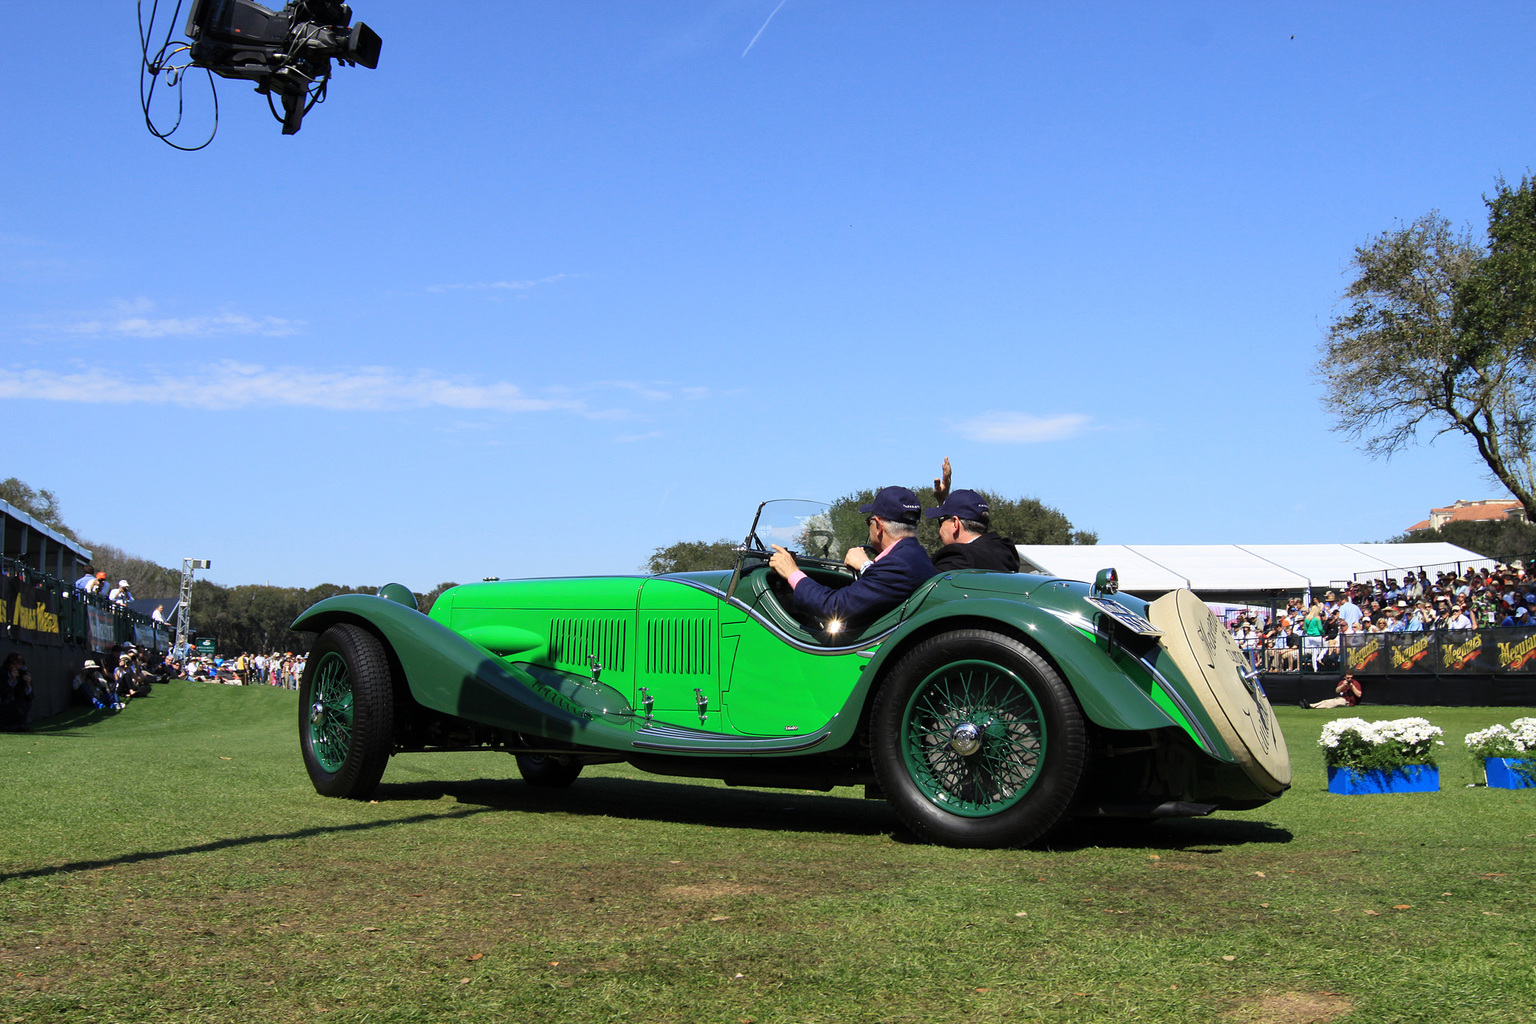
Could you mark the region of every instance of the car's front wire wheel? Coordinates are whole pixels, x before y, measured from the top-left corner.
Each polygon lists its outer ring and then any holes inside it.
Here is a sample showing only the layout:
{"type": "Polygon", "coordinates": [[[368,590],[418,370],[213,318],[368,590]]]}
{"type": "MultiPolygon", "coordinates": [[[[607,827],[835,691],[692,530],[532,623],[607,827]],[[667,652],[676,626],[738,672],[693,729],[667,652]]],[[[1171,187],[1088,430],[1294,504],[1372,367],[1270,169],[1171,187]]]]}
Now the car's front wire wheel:
{"type": "Polygon", "coordinates": [[[1004,847],[1032,842],[1058,823],[1072,802],[1086,762],[1086,729],[1076,701],[1055,669],[1030,647],[1010,637],[984,630],[959,630],[928,639],[904,656],[884,682],[876,698],[871,721],[875,774],[898,816],[920,838],[953,846],[1004,847]]]}
{"type": "Polygon", "coordinates": [[[375,790],[387,764],[393,745],[393,684],[388,658],[380,639],[360,626],[339,623],[323,632],[309,654],[300,684],[300,742],[305,766],[316,790],[323,795],[366,800],[375,790]]]}

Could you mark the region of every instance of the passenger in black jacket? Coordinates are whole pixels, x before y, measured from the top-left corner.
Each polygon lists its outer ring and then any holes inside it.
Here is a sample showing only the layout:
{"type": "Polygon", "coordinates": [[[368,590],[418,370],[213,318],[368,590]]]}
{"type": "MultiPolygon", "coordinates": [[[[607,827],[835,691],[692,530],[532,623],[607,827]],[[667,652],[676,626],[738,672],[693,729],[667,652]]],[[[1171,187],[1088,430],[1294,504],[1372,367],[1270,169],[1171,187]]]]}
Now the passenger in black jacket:
{"type": "Polygon", "coordinates": [[[938,519],[940,538],[943,545],[933,557],[934,568],[940,572],[956,569],[986,569],[1010,572],[1018,571],[1020,562],[1015,544],[989,530],[989,505],[980,493],[966,489],[950,492],[940,506],[924,512],[925,517],[938,519]]]}

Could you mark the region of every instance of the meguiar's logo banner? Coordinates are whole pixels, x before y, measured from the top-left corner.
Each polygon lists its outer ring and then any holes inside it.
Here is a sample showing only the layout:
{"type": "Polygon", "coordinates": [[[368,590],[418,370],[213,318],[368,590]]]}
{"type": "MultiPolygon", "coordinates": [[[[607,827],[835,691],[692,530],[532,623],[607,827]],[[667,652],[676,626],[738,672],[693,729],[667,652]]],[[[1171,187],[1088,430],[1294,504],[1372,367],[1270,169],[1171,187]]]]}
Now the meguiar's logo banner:
{"type": "Polygon", "coordinates": [[[6,576],[0,582],[0,601],[3,601],[4,623],[11,639],[48,644],[62,644],[57,595],[52,589],[27,583],[15,577],[6,576]]]}
{"type": "Polygon", "coordinates": [[[1388,660],[1383,654],[1382,634],[1349,634],[1341,638],[1346,670],[1353,673],[1381,674],[1388,671],[1388,660]]]}
{"type": "Polygon", "coordinates": [[[1491,630],[1457,630],[1438,633],[1437,637],[1440,659],[1440,671],[1448,673],[1481,674],[1496,671],[1491,630]]]}
{"type": "Polygon", "coordinates": [[[1432,635],[1424,631],[1378,634],[1385,643],[1387,671],[1397,673],[1428,673],[1434,670],[1432,635]]]}
{"type": "Polygon", "coordinates": [[[1345,670],[1358,674],[1385,675],[1403,674],[1486,675],[1506,673],[1536,673],[1536,628],[1507,629],[1489,628],[1480,630],[1434,631],[1347,635],[1341,639],[1345,670]]]}
{"type": "Polygon", "coordinates": [[[1497,671],[1530,673],[1536,671],[1536,632],[1529,629],[1497,629],[1488,631],[1494,649],[1493,656],[1497,671]]]}

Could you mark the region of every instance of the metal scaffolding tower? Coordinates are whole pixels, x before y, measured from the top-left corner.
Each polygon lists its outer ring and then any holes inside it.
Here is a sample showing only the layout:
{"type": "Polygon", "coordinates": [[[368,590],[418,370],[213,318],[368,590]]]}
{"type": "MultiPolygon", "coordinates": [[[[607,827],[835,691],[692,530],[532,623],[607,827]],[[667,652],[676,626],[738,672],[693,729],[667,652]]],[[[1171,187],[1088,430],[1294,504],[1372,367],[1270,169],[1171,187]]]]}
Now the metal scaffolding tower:
{"type": "Polygon", "coordinates": [[[200,559],[184,558],[183,563],[177,613],[176,633],[174,650],[176,657],[184,659],[188,652],[191,592],[194,569],[208,569],[211,564],[210,560],[200,559]]]}

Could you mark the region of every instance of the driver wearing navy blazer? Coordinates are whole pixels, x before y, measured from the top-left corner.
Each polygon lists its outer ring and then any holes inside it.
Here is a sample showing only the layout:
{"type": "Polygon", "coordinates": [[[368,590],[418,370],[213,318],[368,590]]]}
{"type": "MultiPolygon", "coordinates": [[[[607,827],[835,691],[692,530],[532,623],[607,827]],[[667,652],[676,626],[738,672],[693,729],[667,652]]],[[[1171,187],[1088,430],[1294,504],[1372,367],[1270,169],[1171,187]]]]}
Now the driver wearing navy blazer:
{"type": "Polygon", "coordinates": [[[870,503],[857,507],[866,517],[869,533],[869,545],[849,549],[843,562],[858,575],[852,583],[838,590],[824,586],[800,571],[788,550],[774,544],[770,568],[787,580],[792,589],[792,610],[821,619],[831,633],[857,630],[903,602],[917,587],[937,573],[931,560],[915,536],[922,509],[915,493],[905,487],[885,487],[870,503]]]}

